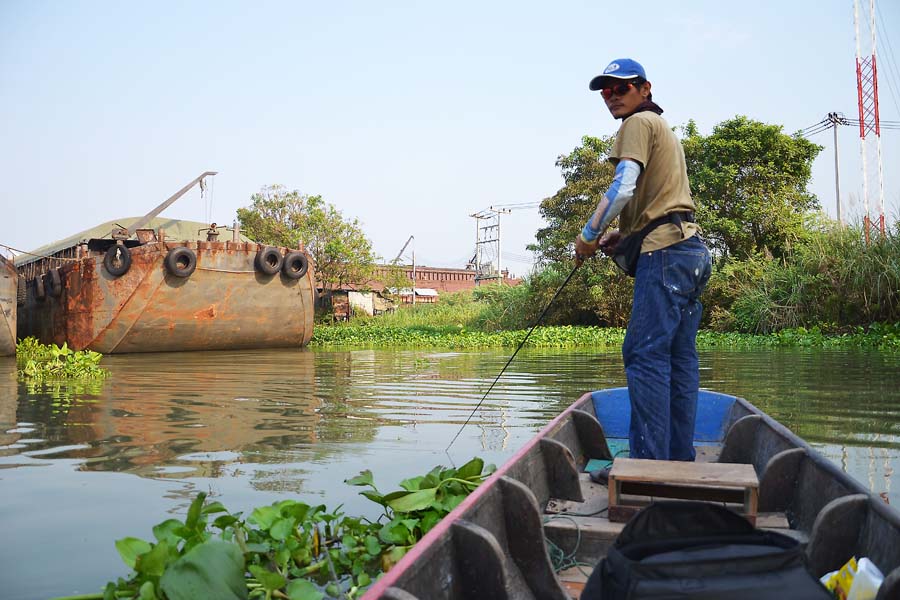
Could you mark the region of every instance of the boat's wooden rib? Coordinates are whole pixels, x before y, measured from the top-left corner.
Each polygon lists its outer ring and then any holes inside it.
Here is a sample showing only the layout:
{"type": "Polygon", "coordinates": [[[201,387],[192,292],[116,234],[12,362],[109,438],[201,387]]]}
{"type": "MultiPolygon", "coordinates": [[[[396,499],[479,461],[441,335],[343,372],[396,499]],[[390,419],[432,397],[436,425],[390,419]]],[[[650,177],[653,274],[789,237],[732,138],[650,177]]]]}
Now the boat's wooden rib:
{"type": "MultiPolygon", "coordinates": [[[[371,588],[364,598],[455,600],[465,598],[578,598],[587,576],[582,569],[572,568],[554,574],[546,547],[549,541],[579,563],[597,565],[624,525],[607,519],[607,487],[593,483],[584,469],[591,459],[610,459],[610,447],[620,447],[626,440],[630,409],[625,388],[588,393],[554,419],[427,535],[389,572],[371,588]]],[[[741,398],[701,390],[695,441],[699,460],[752,464],[759,478],[760,493],[757,525],[790,534],[805,546],[813,573],[819,576],[842,565],[852,556],[868,556],[887,576],[877,600],[900,597],[900,514],[810,447],[806,442],[741,398]]]]}

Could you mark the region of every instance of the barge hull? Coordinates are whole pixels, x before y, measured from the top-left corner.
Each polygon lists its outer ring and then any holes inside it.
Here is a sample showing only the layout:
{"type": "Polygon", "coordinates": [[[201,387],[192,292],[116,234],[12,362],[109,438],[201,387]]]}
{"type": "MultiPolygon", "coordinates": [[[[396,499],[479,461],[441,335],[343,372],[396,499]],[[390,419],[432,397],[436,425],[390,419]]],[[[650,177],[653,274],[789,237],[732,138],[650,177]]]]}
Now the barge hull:
{"type": "Polygon", "coordinates": [[[16,351],[17,313],[17,298],[18,276],[13,264],[0,255],[0,356],[14,355],[16,351]]]}
{"type": "Polygon", "coordinates": [[[115,278],[103,267],[102,255],[92,255],[58,268],[61,291],[55,296],[45,289],[43,298],[38,298],[34,286],[29,287],[25,310],[20,311],[19,326],[21,336],[32,335],[45,343],[67,344],[75,350],[88,349],[104,353],[214,350],[303,346],[311,339],[313,327],[315,285],[312,269],[298,279],[291,279],[280,273],[266,275],[254,269],[254,260],[261,245],[239,242],[186,242],[182,243],[152,243],[131,248],[131,266],[124,275],[115,278]],[[187,247],[196,253],[196,269],[187,278],[170,274],[164,265],[166,254],[177,247],[187,247]]]}

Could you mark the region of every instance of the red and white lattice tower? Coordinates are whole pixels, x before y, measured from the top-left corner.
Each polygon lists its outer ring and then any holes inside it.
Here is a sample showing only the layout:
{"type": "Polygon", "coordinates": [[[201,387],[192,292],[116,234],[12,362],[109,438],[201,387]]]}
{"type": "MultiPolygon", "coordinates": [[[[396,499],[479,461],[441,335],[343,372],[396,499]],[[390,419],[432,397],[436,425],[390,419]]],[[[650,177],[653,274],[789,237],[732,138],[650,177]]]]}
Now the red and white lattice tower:
{"type": "Polygon", "coordinates": [[[871,54],[863,56],[861,52],[859,13],[859,0],[854,0],[854,16],[856,43],[856,62],[861,149],[863,194],[865,210],[864,223],[867,243],[871,232],[885,233],[883,176],[877,78],[875,9],[874,0],[869,0],[870,29],[871,33],[871,54]],[[878,207],[878,216],[874,220],[870,215],[870,199],[877,199],[878,207]],[[870,184],[878,182],[874,191],[870,184]]]}

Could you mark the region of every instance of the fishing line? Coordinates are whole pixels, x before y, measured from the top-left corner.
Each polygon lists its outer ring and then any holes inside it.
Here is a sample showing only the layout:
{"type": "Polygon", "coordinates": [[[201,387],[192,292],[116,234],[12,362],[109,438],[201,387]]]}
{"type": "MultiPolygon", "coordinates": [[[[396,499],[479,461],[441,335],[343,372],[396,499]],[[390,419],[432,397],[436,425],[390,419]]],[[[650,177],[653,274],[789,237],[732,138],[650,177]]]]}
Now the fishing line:
{"type": "Polygon", "coordinates": [[[497,382],[511,363],[519,351],[524,345],[534,330],[542,321],[551,306],[558,296],[568,283],[580,265],[580,261],[578,261],[573,269],[562,284],[557,290],[534,324],[527,333],[507,362],[483,396],[473,409],[466,420],[457,432],[445,450],[446,454],[455,442],[460,434],[480,407],[497,382]]]}

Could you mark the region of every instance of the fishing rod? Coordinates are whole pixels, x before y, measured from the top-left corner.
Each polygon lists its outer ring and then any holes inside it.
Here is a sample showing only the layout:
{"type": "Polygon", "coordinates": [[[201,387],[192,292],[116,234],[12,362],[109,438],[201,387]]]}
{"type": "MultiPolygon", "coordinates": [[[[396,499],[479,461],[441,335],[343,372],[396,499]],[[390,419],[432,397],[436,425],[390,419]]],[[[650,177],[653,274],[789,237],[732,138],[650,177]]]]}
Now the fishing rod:
{"type": "Polygon", "coordinates": [[[527,333],[507,362],[483,396],[473,409],[466,420],[457,432],[445,450],[445,454],[455,442],[460,434],[480,407],[486,398],[505,371],[509,366],[519,351],[524,345],[534,330],[542,321],[551,306],[561,292],[569,282],[576,271],[583,262],[583,258],[579,256],[576,260],[575,266],[553,296],[541,313],[537,320],[527,333]]]}

